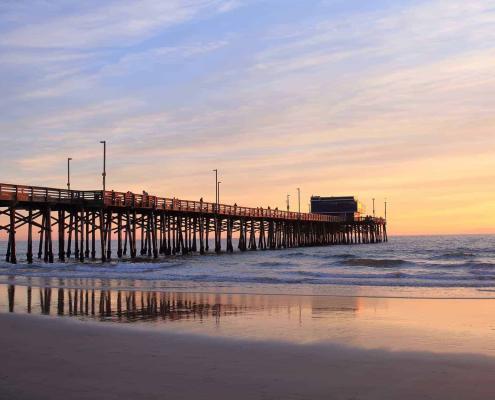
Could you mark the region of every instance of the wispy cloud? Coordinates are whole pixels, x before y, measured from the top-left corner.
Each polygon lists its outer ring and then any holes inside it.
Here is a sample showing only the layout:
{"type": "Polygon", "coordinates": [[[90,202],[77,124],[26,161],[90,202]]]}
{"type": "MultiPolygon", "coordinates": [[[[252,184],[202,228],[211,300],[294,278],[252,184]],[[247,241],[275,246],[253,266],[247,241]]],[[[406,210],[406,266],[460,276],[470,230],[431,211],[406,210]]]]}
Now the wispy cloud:
{"type": "Polygon", "coordinates": [[[124,55],[114,63],[104,66],[98,73],[98,78],[102,79],[108,76],[114,76],[119,74],[134,73],[156,67],[157,65],[184,61],[191,57],[199,57],[207,53],[220,49],[228,44],[228,40],[219,40],[217,41],[190,43],[177,46],[168,46],[156,47],[142,51],[134,52],[124,55]]]}
{"type": "Polygon", "coordinates": [[[19,47],[64,48],[80,48],[114,46],[126,46],[143,40],[162,30],[208,13],[223,11],[224,3],[218,0],[171,0],[167,1],[141,0],[138,5],[135,1],[124,0],[104,2],[94,1],[76,4],[69,8],[62,1],[56,6],[48,7],[42,2],[38,3],[34,2],[32,7],[29,11],[22,5],[18,7],[12,6],[10,11],[11,19],[28,20],[30,23],[5,32],[0,39],[0,46],[19,47]],[[27,11],[28,15],[24,17],[27,11]]]}

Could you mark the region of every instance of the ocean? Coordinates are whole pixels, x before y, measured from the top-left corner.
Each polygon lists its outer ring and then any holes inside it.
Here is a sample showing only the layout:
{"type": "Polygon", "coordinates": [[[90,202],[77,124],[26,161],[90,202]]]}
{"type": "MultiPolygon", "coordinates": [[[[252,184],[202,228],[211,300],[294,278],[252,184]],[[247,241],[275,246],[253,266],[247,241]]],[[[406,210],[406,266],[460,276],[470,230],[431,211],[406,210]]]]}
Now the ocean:
{"type": "MultiPolygon", "coordinates": [[[[144,258],[133,260],[114,260],[108,263],[94,262],[79,263],[72,260],[50,264],[36,261],[30,265],[25,261],[25,243],[18,242],[18,264],[12,265],[0,260],[0,283],[33,284],[43,284],[71,286],[109,286],[123,288],[138,288],[142,290],[176,290],[207,292],[319,295],[333,295],[409,297],[495,298],[495,235],[465,235],[461,236],[404,236],[390,237],[388,243],[364,245],[347,245],[288,249],[227,254],[215,254],[160,257],[156,260],[144,258]]],[[[0,242],[0,253],[5,254],[6,242],[0,242]]]]}

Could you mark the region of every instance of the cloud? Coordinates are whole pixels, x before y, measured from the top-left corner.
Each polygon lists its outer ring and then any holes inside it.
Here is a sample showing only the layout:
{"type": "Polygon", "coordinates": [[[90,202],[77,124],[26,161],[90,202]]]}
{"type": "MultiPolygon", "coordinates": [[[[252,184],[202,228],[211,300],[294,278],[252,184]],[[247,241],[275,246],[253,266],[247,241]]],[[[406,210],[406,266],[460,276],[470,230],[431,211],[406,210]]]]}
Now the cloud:
{"type": "MultiPolygon", "coordinates": [[[[138,3],[127,0],[100,2],[92,1],[69,8],[61,2],[54,10],[47,15],[43,11],[43,4],[36,5],[30,11],[29,17],[35,20],[31,24],[20,26],[4,33],[0,39],[0,46],[17,47],[52,48],[80,48],[114,46],[126,46],[143,40],[162,30],[209,13],[218,12],[223,2],[216,0],[170,0],[166,1],[150,0],[143,0],[138,3]],[[35,19],[37,12],[41,18],[35,19]]],[[[19,13],[27,11],[22,7],[19,13]]]]}
{"type": "Polygon", "coordinates": [[[165,63],[180,62],[192,57],[199,57],[207,53],[215,51],[224,47],[228,44],[228,40],[218,40],[218,41],[190,43],[177,46],[168,46],[156,47],[142,51],[126,54],[117,61],[103,67],[98,74],[98,79],[103,79],[108,76],[113,76],[139,72],[165,63]]]}

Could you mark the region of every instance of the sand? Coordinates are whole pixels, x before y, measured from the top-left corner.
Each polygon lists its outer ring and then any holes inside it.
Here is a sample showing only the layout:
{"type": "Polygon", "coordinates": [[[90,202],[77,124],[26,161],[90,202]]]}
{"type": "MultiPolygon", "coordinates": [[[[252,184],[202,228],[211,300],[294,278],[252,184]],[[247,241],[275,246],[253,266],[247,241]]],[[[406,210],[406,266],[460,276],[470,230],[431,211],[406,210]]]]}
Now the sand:
{"type": "Polygon", "coordinates": [[[453,355],[426,353],[391,352],[383,350],[366,350],[326,344],[297,345],[278,342],[250,342],[188,334],[183,335],[121,325],[79,321],[43,316],[1,314],[0,322],[0,399],[212,399],[381,399],[495,399],[495,362],[494,358],[472,355],[453,355]]]}

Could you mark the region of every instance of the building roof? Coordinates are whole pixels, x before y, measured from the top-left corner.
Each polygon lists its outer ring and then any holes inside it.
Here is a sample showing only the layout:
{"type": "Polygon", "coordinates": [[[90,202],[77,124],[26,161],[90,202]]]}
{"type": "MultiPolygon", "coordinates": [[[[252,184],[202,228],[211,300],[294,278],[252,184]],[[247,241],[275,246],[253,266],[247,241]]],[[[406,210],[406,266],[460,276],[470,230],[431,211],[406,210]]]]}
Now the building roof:
{"type": "Polygon", "coordinates": [[[357,201],[357,199],[353,196],[331,196],[327,197],[321,196],[311,196],[311,201],[315,200],[316,201],[357,201]]]}

